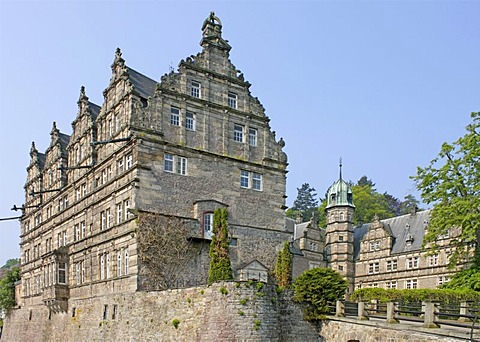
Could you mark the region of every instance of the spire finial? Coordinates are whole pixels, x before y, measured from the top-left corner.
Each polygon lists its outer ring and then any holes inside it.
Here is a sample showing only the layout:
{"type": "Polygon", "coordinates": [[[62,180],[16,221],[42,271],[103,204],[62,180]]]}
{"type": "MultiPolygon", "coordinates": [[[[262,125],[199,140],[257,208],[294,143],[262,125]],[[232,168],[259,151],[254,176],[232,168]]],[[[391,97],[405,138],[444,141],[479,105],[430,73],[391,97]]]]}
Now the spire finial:
{"type": "Polygon", "coordinates": [[[339,179],[342,180],[342,159],[340,156],[339,163],[339,168],[340,172],[339,175],[339,179]]]}

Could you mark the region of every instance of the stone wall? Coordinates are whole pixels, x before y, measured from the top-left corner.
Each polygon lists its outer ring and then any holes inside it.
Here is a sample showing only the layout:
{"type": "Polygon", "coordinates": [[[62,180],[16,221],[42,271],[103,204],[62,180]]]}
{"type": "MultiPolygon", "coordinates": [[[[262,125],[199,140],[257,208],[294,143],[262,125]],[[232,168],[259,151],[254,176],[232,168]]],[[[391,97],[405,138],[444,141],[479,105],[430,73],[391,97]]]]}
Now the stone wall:
{"type": "Polygon", "coordinates": [[[127,341],[292,341],[319,341],[318,333],[313,325],[302,320],[301,308],[291,303],[288,292],[277,294],[275,286],[228,282],[201,287],[157,292],[139,292],[132,294],[113,294],[84,299],[69,300],[68,312],[58,313],[49,313],[47,306],[35,306],[31,310],[24,308],[13,310],[6,320],[2,341],[127,341]]]}
{"type": "Polygon", "coordinates": [[[375,342],[379,341],[384,342],[408,342],[412,341],[419,342],[445,342],[464,341],[469,338],[466,329],[462,332],[443,329],[428,329],[418,326],[403,324],[389,324],[372,321],[353,322],[346,319],[327,320],[321,324],[320,335],[322,341],[348,341],[375,342]]]}

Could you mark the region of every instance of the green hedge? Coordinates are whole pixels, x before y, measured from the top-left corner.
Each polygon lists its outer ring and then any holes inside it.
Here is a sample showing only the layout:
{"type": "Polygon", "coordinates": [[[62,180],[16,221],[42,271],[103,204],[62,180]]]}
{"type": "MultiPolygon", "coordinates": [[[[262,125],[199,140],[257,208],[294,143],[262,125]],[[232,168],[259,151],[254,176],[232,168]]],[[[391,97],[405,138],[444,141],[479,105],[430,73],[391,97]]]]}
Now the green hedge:
{"type": "Polygon", "coordinates": [[[457,303],[463,301],[471,301],[480,302],[480,293],[475,291],[462,289],[458,290],[446,289],[406,289],[402,290],[392,289],[370,288],[356,289],[349,299],[356,301],[363,301],[378,300],[381,302],[402,302],[406,303],[419,302],[429,300],[440,301],[444,303],[457,303]]]}

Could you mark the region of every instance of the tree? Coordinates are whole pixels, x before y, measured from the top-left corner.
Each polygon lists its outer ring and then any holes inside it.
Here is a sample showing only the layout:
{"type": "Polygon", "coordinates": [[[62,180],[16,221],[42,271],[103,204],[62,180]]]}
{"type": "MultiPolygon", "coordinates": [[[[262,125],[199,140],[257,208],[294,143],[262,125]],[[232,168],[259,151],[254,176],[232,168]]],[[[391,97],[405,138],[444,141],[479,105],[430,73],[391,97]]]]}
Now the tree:
{"type": "Polygon", "coordinates": [[[314,321],[322,319],[329,311],[329,306],[336,302],[335,301],[344,297],[348,284],[346,280],[337,272],[329,268],[314,268],[306,271],[296,279],[293,285],[294,291],[294,297],[296,301],[309,304],[304,311],[304,319],[314,321]]]}
{"type": "Polygon", "coordinates": [[[143,290],[160,290],[174,288],[176,283],[180,280],[189,260],[191,259],[194,251],[194,246],[192,242],[187,239],[187,228],[185,222],[179,218],[153,213],[145,213],[143,212],[138,214],[138,224],[139,228],[137,232],[138,256],[140,263],[140,276],[143,290]]]}
{"type": "Polygon", "coordinates": [[[297,188],[297,196],[290,211],[287,211],[287,215],[292,218],[296,218],[299,213],[302,217],[302,220],[305,221],[309,220],[316,209],[318,205],[318,201],[317,197],[316,190],[307,183],[303,183],[301,188],[297,188]]]}
{"type": "Polygon", "coordinates": [[[276,265],[275,270],[275,276],[277,280],[278,285],[284,288],[288,288],[290,286],[291,278],[292,259],[289,246],[289,242],[286,241],[282,250],[278,253],[276,265]]]}
{"type": "Polygon", "coordinates": [[[208,281],[210,284],[217,281],[234,279],[233,278],[228,248],[230,240],[228,234],[228,212],[226,208],[220,208],[214,211],[213,234],[209,252],[210,260],[210,265],[208,281]]]}
{"type": "Polygon", "coordinates": [[[0,280],[0,312],[4,310],[7,311],[15,306],[15,284],[20,278],[20,267],[15,266],[6,271],[0,280]]]}
{"type": "Polygon", "coordinates": [[[357,224],[371,222],[376,214],[381,219],[389,218],[394,216],[394,214],[389,207],[388,203],[384,196],[375,191],[370,184],[362,185],[357,185],[352,186],[353,200],[355,207],[355,212],[353,218],[354,223],[357,224]]]}
{"type": "Polygon", "coordinates": [[[424,209],[419,208],[420,203],[418,199],[416,199],[414,195],[409,194],[404,197],[404,201],[401,202],[401,210],[400,214],[407,214],[412,212],[412,210],[422,210],[424,209]]]}
{"type": "Polygon", "coordinates": [[[417,189],[421,191],[421,197],[426,204],[434,204],[427,233],[424,238],[424,245],[429,244],[435,247],[438,237],[447,233],[450,229],[455,228],[459,230],[458,234],[451,244],[456,248],[450,260],[451,265],[467,258],[473,246],[475,250],[474,264],[478,266],[480,262],[479,248],[475,248],[480,238],[480,112],[471,113],[472,122],[466,128],[467,133],[451,144],[444,142],[437,157],[432,160],[429,165],[423,168],[418,167],[416,176],[411,177],[416,181],[417,189]]]}

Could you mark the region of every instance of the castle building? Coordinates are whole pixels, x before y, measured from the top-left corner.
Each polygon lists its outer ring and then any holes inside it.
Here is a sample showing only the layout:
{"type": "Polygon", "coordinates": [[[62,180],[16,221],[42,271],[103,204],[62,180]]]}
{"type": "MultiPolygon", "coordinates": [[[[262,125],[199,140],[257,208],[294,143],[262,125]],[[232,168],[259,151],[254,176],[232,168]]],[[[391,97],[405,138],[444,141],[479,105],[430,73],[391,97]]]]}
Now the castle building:
{"type": "Polygon", "coordinates": [[[222,24],[212,12],[202,25],[201,52],[180,61],[178,71],[163,75],[159,83],[126,65],[119,48],[115,54],[110,82],[104,92],[103,105],[97,105],[89,101],[84,86],[80,91],[77,116],[72,123],[72,135],[63,134],[53,122],[50,145],[42,154],[32,142],[21,225],[21,305],[30,311],[66,312],[73,301],[114,294],[207,284],[209,264],[208,252],[212,234],[214,210],[227,208],[230,239],[229,252],[235,279],[267,281],[274,268],[277,253],[289,239],[293,256],[293,278],[312,267],[330,267],[341,273],[349,282],[349,292],[362,287],[407,288],[433,288],[447,281],[453,271],[447,269],[450,236],[446,236],[436,254],[427,254],[421,247],[429,217],[428,210],[353,227],[354,206],[351,186],[340,177],[327,192],[326,227],[319,228],[315,219],[302,223],[285,218],[285,194],[287,159],[283,139],[277,140],[260,101],[249,93],[250,84],[228,58],[231,47],[222,36],[222,24]]]}
{"type": "Polygon", "coordinates": [[[449,241],[459,232],[452,228],[447,235],[441,236],[437,242],[438,247],[435,252],[422,246],[423,238],[427,230],[429,222],[430,210],[420,211],[415,210],[408,214],[382,220],[375,216],[373,222],[354,227],[353,216],[355,208],[351,186],[343,180],[340,170],[340,178],[327,190],[326,227],[318,227],[314,217],[310,222],[296,223],[288,218],[290,226],[295,231],[291,250],[294,257],[294,276],[299,276],[304,269],[321,266],[330,267],[343,275],[349,284],[349,293],[356,289],[367,287],[394,289],[434,288],[447,282],[454,273],[465,264],[461,263],[454,269],[448,269],[449,258],[453,251],[449,241]]]}
{"type": "Polygon", "coordinates": [[[201,52],[180,61],[178,71],[165,74],[158,83],[126,65],[120,49],[116,50],[110,82],[103,93],[104,99],[102,106],[90,102],[83,86],[78,101],[78,113],[72,124],[72,135],[63,134],[53,123],[50,146],[42,154],[32,142],[21,225],[21,254],[22,306],[35,310],[46,306],[51,311],[66,311],[72,299],[89,298],[104,294],[131,292],[178,286],[206,284],[208,275],[208,249],[212,235],[213,213],[217,208],[227,208],[230,237],[230,254],[235,277],[249,278],[248,267],[262,271],[262,276],[273,269],[277,252],[292,233],[285,225],[285,193],[287,158],[282,149],[286,143],[281,139],[277,140],[260,101],[249,93],[250,84],[229,59],[230,44],[222,38],[222,24],[212,12],[202,25],[201,52]],[[187,238],[192,246],[185,263],[170,271],[163,269],[161,257],[175,254],[174,246],[187,238]],[[156,233],[160,228],[167,232],[172,228],[167,244],[160,251],[156,233]],[[187,228],[187,236],[178,238],[177,225],[187,228]]]}

